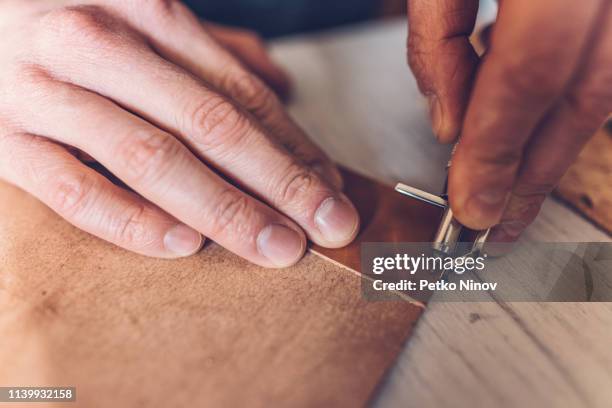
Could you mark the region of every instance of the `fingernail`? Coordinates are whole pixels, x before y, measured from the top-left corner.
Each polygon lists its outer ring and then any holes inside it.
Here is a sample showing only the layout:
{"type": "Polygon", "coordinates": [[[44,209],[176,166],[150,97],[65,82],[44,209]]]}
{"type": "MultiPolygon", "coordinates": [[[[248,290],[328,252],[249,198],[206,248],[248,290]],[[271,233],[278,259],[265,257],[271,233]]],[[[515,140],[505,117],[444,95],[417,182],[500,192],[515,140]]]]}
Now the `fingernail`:
{"type": "Polygon", "coordinates": [[[315,214],[315,222],[326,241],[332,244],[337,244],[344,245],[349,243],[356,235],[359,224],[359,217],[355,209],[346,197],[338,198],[330,197],[322,202],[315,214]]]}
{"type": "Polygon", "coordinates": [[[170,252],[178,256],[189,256],[196,253],[202,246],[204,241],[202,235],[193,229],[183,224],[178,224],[167,231],[164,237],[163,242],[166,249],[170,252]]]}
{"type": "Polygon", "coordinates": [[[474,195],[467,203],[466,209],[470,217],[481,219],[484,223],[491,224],[497,224],[501,218],[504,208],[508,193],[504,190],[489,190],[474,195]]]}
{"type": "Polygon", "coordinates": [[[264,228],[259,234],[256,241],[258,250],[261,254],[278,267],[286,267],[292,265],[301,258],[305,249],[305,239],[294,230],[286,226],[279,224],[273,224],[264,228]]]}

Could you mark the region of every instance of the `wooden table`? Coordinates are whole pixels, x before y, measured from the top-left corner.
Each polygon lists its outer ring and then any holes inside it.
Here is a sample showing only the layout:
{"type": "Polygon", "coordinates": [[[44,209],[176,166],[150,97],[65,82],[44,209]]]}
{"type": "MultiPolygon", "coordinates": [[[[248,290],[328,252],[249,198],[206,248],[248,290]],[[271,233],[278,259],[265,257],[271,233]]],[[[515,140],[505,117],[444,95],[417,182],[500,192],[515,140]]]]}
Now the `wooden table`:
{"type": "MultiPolygon", "coordinates": [[[[581,407],[612,407],[612,303],[488,303],[433,303],[429,307],[396,365],[384,382],[373,404],[378,407],[581,407]]],[[[285,39],[273,45],[273,54],[291,73],[295,80],[296,92],[291,111],[312,137],[337,161],[389,183],[401,181],[435,192],[441,189],[449,149],[436,144],[429,128],[425,104],[405,63],[405,25],[402,20],[339,30],[321,35],[285,39]]],[[[522,239],[529,241],[609,241],[610,237],[559,202],[549,199],[536,222],[527,230],[522,239]]]]}

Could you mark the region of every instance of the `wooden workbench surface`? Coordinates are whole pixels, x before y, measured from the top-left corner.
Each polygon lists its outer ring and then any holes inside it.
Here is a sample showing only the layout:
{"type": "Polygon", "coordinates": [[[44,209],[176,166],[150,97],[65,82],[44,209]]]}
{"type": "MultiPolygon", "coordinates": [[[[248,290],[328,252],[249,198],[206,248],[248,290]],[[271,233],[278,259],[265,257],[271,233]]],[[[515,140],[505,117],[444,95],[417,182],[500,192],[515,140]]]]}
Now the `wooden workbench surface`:
{"type": "MultiPolygon", "coordinates": [[[[396,365],[383,385],[373,405],[381,407],[516,407],[609,407],[612,402],[612,304],[552,303],[543,304],[527,303],[502,304],[490,303],[434,303],[429,307],[396,365]]],[[[448,148],[437,145],[429,130],[425,104],[419,96],[413,79],[405,63],[405,27],[403,21],[356,27],[319,35],[282,40],[273,45],[274,56],[293,74],[297,91],[290,110],[316,141],[338,161],[389,183],[401,181],[435,192],[441,189],[448,148]]],[[[561,203],[548,199],[537,221],[529,228],[522,239],[536,241],[609,241],[610,237],[561,203]]]]}

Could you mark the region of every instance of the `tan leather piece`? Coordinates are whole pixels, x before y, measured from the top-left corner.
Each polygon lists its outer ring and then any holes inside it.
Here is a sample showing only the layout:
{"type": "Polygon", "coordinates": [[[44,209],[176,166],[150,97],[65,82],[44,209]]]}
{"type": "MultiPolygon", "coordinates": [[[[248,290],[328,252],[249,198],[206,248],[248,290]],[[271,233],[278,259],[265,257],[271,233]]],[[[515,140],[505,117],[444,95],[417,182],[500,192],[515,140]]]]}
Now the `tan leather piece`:
{"type": "Polygon", "coordinates": [[[586,145],[574,163],[565,174],[555,192],[556,196],[561,198],[603,229],[610,234],[612,234],[612,185],[612,116],[610,116],[604,127],[597,132],[586,145]]]}
{"type": "Polygon", "coordinates": [[[360,272],[360,247],[363,242],[428,242],[432,241],[442,214],[442,210],[436,207],[402,195],[396,192],[391,187],[383,185],[347,169],[341,169],[345,183],[344,192],[354,203],[361,217],[361,229],[356,239],[348,246],[338,249],[329,249],[315,245],[311,246],[311,251],[332,261],[342,265],[354,271],[360,272]]]}
{"type": "MultiPolygon", "coordinates": [[[[422,309],[408,302],[367,302],[361,297],[359,277],[334,264],[309,254],[296,266],[283,270],[268,270],[256,267],[211,243],[198,256],[174,261],[150,259],[129,253],[73,228],[29,195],[0,182],[0,385],[23,386],[77,386],[77,403],[65,406],[101,407],[284,406],[359,406],[365,404],[383,375],[399,353],[422,309]]],[[[368,206],[379,187],[359,185],[358,191],[368,191],[361,206],[371,208],[374,220],[381,220],[374,210],[396,216],[395,207],[380,202],[376,209],[368,206]]],[[[423,231],[425,224],[414,210],[403,214],[405,227],[413,217],[412,231],[423,231]]],[[[365,223],[373,231],[385,232],[381,225],[365,223]]]]}

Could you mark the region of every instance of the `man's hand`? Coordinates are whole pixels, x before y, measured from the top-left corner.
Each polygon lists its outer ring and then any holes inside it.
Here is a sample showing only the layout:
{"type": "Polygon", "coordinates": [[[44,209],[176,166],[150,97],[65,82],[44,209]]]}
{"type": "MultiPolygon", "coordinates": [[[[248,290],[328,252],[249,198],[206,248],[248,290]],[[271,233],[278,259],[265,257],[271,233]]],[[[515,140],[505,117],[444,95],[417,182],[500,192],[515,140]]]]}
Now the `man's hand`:
{"type": "Polygon", "coordinates": [[[285,267],[298,261],[306,249],[306,237],[325,247],[341,247],[353,240],[358,228],[358,215],[349,200],[340,192],[341,178],[334,166],[287,115],[277,97],[259,77],[283,93],[287,88],[287,77],[268,58],[259,40],[250,33],[202,24],[180,1],[164,0],[27,1],[17,0],[0,3],[0,177],[33,194],[74,225],[127,249],[150,256],[171,258],[193,254],[202,246],[202,234],[248,260],[266,267],[285,267]],[[76,149],[94,158],[133,190],[123,190],[81,162],[69,152],[76,149]]]}
{"type": "Polygon", "coordinates": [[[457,218],[470,228],[483,229],[497,225],[490,238],[495,241],[512,241],[534,220],[547,194],[553,189],[589,138],[612,110],[612,2],[605,0],[574,1],[570,0],[510,0],[502,1],[486,55],[480,60],[469,42],[476,18],[478,0],[409,0],[409,61],[423,93],[428,97],[434,130],[440,141],[450,143],[461,137],[453,158],[449,183],[450,202],[457,218]]]}

